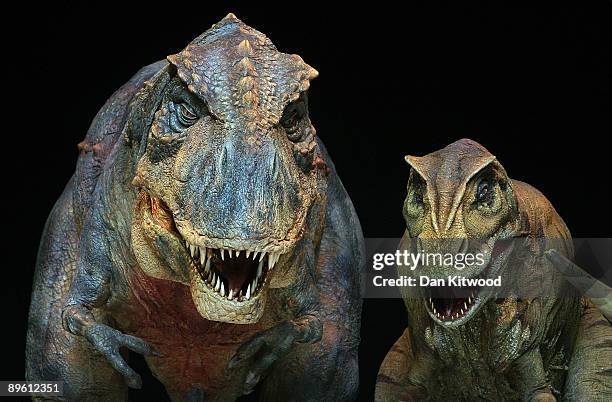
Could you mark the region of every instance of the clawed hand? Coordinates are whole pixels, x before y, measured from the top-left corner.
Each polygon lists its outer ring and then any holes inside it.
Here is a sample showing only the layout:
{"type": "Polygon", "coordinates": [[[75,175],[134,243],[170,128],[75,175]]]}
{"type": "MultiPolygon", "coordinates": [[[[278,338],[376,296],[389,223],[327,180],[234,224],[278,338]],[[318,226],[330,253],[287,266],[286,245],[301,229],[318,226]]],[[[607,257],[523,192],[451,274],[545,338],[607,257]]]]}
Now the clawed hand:
{"type": "Polygon", "coordinates": [[[115,329],[103,324],[96,323],[89,326],[85,329],[83,334],[88,341],[93,345],[96,350],[103,354],[112,366],[116,370],[124,376],[127,384],[130,388],[140,388],[142,384],[141,378],[126,362],[119,351],[121,347],[125,347],[135,352],[145,355],[161,356],[156,350],[144,340],[133,336],[124,334],[115,329]]]}
{"type": "Polygon", "coordinates": [[[298,336],[298,332],[291,322],[286,321],[282,323],[254,336],[240,347],[228,364],[228,368],[231,369],[246,361],[250,362],[245,381],[243,391],[244,395],[250,393],[272,365],[289,352],[298,336]]]}

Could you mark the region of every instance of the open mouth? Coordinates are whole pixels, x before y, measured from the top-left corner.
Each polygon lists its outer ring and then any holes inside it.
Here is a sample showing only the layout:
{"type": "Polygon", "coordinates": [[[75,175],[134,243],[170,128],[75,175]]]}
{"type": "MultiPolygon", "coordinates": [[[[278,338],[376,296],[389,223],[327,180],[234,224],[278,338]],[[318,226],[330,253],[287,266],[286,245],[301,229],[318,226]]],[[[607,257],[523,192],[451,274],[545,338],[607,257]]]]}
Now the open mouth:
{"type": "Polygon", "coordinates": [[[165,262],[162,258],[159,264],[146,264],[152,256],[148,253],[141,257],[143,270],[152,277],[176,281],[188,286],[197,312],[206,320],[238,324],[250,324],[258,322],[263,314],[269,288],[289,286],[295,278],[293,268],[289,263],[296,239],[250,239],[204,236],[194,229],[188,220],[175,220],[173,212],[164,201],[142,190],[139,197],[142,225],[133,225],[133,239],[140,242],[149,242],[149,247],[135,248],[149,253],[154,252],[157,258],[166,255],[165,262]],[[274,269],[282,271],[274,275],[274,269]]]}
{"type": "Polygon", "coordinates": [[[183,245],[186,253],[190,256],[189,263],[196,276],[205,287],[221,300],[231,301],[235,303],[244,303],[256,297],[270,280],[272,271],[282,254],[281,252],[272,250],[264,251],[254,249],[216,248],[196,245],[185,239],[177,227],[170,209],[161,199],[144,193],[150,204],[150,218],[161,230],[172,233],[183,245]]]}
{"type": "Polygon", "coordinates": [[[185,240],[185,246],[191,257],[191,262],[196,269],[200,277],[209,289],[221,297],[231,301],[240,302],[245,302],[253,298],[261,291],[268,281],[271,272],[281,255],[275,252],[261,252],[254,250],[217,249],[196,246],[185,240]]]}
{"type": "Polygon", "coordinates": [[[458,321],[470,315],[477,307],[479,298],[478,297],[480,289],[476,287],[471,288],[464,288],[459,292],[451,288],[444,288],[444,290],[432,290],[427,300],[427,306],[431,314],[440,321],[448,323],[458,321]]]}
{"type": "MultiPolygon", "coordinates": [[[[436,321],[441,324],[449,327],[461,325],[469,321],[487,301],[491,299],[499,289],[495,290],[490,288],[477,286],[461,287],[450,287],[439,287],[441,288],[429,287],[426,291],[425,296],[426,300],[425,304],[430,316],[436,321]]],[[[488,264],[482,269],[478,275],[481,278],[492,278],[499,274],[505,265],[514,248],[514,243],[510,240],[496,241],[492,247],[491,256],[488,264]]]]}

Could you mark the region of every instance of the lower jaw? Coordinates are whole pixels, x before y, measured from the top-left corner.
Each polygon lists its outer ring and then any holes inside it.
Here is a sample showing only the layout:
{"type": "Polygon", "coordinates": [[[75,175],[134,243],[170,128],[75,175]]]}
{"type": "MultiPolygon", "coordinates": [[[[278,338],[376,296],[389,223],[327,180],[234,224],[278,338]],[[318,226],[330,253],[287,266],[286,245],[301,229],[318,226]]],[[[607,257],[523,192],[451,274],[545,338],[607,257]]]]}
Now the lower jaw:
{"type": "Polygon", "coordinates": [[[465,298],[445,299],[426,298],[426,309],[434,322],[447,327],[456,327],[464,324],[471,320],[481,307],[488,300],[487,296],[475,291],[465,298]]]}
{"type": "Polygon", "coordinates": [[[236,324],[253,324],[258,322],[263,314],[267,297],[268,290],[268,286],[263,286],[257,295],[248,300],[241,301],[233,300],[229,300],[213,290],[203,281],[198,270],[194,267],[190,267],[190,286],[193,302],[199,314],[205,319],[212,321],[236,324]]]}

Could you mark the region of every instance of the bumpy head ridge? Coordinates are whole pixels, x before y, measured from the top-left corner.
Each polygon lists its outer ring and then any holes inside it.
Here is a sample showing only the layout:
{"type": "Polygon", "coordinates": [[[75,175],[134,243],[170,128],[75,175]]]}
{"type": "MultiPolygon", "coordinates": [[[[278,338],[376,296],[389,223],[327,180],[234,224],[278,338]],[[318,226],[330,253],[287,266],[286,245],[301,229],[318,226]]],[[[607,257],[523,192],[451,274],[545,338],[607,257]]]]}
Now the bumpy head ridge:
{"type": "Polygon", "coordinates": [[[230,14],[192,42],[182,51],[167,58],[176,67],[179,77],[187,84],[189,89],[201,98],[205,99],[212,113],[227,124],[245,127],[249,130],[266,130],[278,123],[286,105],[299,97],[299,93],[308,89],[310,80],[318,75],[317,71],[304,62],[299,56],[279,52],[266,36],[237,19],[233,14],[230,14]]]}

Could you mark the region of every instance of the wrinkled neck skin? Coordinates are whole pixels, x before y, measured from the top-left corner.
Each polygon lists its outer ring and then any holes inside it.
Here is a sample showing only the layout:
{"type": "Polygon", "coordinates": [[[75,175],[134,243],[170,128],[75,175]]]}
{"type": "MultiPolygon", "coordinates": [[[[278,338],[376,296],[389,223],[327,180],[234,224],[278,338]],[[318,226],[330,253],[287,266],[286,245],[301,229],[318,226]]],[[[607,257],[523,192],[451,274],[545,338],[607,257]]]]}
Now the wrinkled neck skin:
{"type": "MultiPolygon", "coordinates": [[[[102,307],[112,314],[115,310],[119,311],[125,303],[134,300],[134,289],[132,281],[141,278],[168,281],[178,286],[189,286],[188,255],[179,253],[172,254],[184,268],[184,272],[174,272],[168,267],[167,278],[162,279],[150,277],[139,264],[134,252],[132,235],[134,227],[142,224],[139,197],[142,190],[133,185],[136,161],[131,147],[119,140],[112,153],[109,157],[96,187],[92,207],[84,221],[80,245],[82,266],[88,266],[105,276],[104,285],[108,287],[106,299],[98,307],[102,307]]],[[[278,276],[276,289],[267,297],[272,299],[280,297],[286,300],[297,298],[298,302],[293,301],[288,309],[285,304],[268,301],[266,309],[272,317],[286,319],[305,314],[316,314],[318,307],[318,294],[313,282],[317,257],[316,253],[323,231],[326,203],[327,176],[320,172],[317,183],[317,196],[308,210],[304,233],[289,252],[284,257],[283,264],[275,268],[278,276]],[[290,281],[281,280],[286,273],[294,275],[290,281]]]]}

